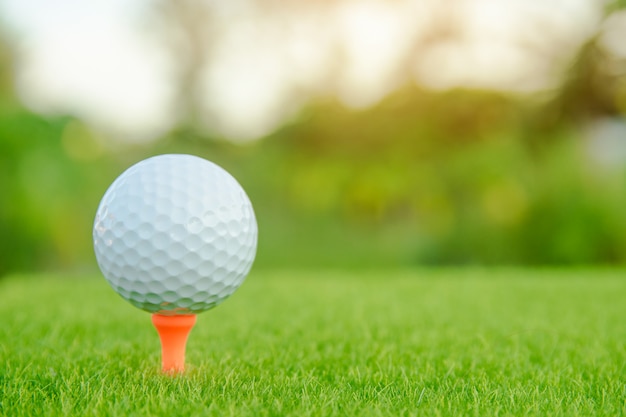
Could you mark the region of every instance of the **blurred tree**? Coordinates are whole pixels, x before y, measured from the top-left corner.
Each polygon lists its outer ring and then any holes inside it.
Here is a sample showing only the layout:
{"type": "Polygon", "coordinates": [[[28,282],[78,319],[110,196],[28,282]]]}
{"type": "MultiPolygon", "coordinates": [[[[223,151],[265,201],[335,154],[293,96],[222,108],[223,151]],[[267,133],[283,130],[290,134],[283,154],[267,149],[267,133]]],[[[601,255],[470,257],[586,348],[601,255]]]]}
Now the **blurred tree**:
{"type": "Polygon", "coordinates": [[[205,0],[155,0],[153,8],[154,21],[162,40],[171,56],[175,74],[172,82],[176,85],[178,93],[175,107],[178,111],[180,118],[178,129],[196,135],[202,130],[203,121],[208,117],[203,100],[203,86],[204,78],[212,53],[217,23],[213,17],[213,10],[209,2],[205,0]]]}
{"type": "MultiPolygon", "coordinates": [[[[197,0],[160,0],[156,10],[179,72],[174,78],[179,88],[180,129],[154,145],[110,151],[81,121],[65,117],[42,117],[27,110],[14,99],[10,49],[0,46],[0,186],[3,192],[0,208],[1,259],[0,274],[10,270],[93,265],[90,234],[93,212],[107,185],[129,164],[154,153],[183,152],[199,154],[224,166],[240,180],[254,201],[260,226],[259,264],[286,266],[436,264],[465,263],[557,263],[626,262],[626,220],[622,213],[626,200],[626,163],[611,171],[601,171],[589,162],[582,125],[599,117],[623,117],[624,75],[610,72],[609,57],[594,37],[581,48],[577,58],[547,101],[499,92],[465,89],[435,92],[407,84],[370,109],[350,110],[331,97],[318,98],[276,132],[260,142],[240,146],[218,141],[200,128],[207,116],[201,96],[204,73],[211,60],[214,40],[219,27],[213,25],[215,11],[208,2],[197,0]]],[[[413,46],[412,54],[459,35],[453,20],[438,22],[427,40],[413,46]]],[[[408,77],[408,58],[397,66],[408,77]]],[[[342,61],[337,65],[328,77],[339,76],[342,61]]],[[[541,46],[537,53],[544,53],[551,48],[541,46]]]]}
{"type": "Polygon", "coordinates": [[[13,270],[32,270],[44,268],[68,268],[92,263],[92,256],[90,232],[93,213],[99,197],[103,193],[110,176],[100,163],[104,155],[102,146],[90,131],[79,121],[65,117],[43,117],[27,110],[16,100],[13,89],[11,51],[0,41],[0,188],[2,192],[0,204],[0,276],[13,270]]]}
{"type": "Polygon", "coordinates": [[[549,129],[528,126],[529,117],[536,117],[545,106],[534,107],[513,97],[493,92],[456,90],[443,94],[426,92],[411,87],[394,94],[374,108],[358,112],[348,111],[333,103],[321,103],[295,124],[269,139],[280,144],[286,154],[275,170],[289,185],[284,191],[296,212],[343,218],[347,231],[352,223],[369,232],[374,246],[387,231],[394,230],[395,240],[384,245],[395,246],[400,261],[447,263],[578,263],[622,261],[626,259],[626,225],[619,214],[625,198],[611,198],[615,190],[606,187],[587,169],[581,133],[577,128],[582,116],[575,111],[565,111],[557,124],[549,129]]]}
{"type": "Polygon", "coordinates": [[[12,84],[13,80],[12,67],[12,55],[9,46],[5,43],[3,38],[0,35],[0,98],[3,108],[16,105],[16,99],[13,93],[13,88],[12,84]]]}
{"type": "Polygon", "coordinates": [[[611,14],[611,13],[621,9],[625,9],[626,7],[626,0],[613,0],[611,1],[607,1],[605,6],[606,12],[607,14],[611,14]]]}
{"type": "MultiPolygon", "coordinates": [[[[265,140],[247,160],[255,169],[239,169],[258,189],[258,201],[285,201],[292,211],[278,215],[270,230],[295,228],[285,239],[307,246],[300,232],[308,222],[319,225],[307,231],[307,240],[318,245],[301,251],[316,259],[318,249],[361,244],[359,253],[373,253],[400,262],[465,263],[545,263],[612,262],[626,259],[626,225],[615,215],[624,199],[608,197],[613,191],[601,187],[587,170],[580,145],[583,139],[579,126],[583,120],[615,114],[614,80],[605,71],[606,58],[594,38],[581,47],[573,66],[564,73],[563,81],[547,103],[502,93],[460,89],[439,94],[414,87],[401,88],[374,108],[352,112],[331,99],[314,102],[293,121],[265,140]],[[369,245],[352,241],[347,235],[369,236],[369,245]],[[328,241],[317,234],[328,233],[328,241]],[[338,233],[329,233],[330,226],[338,233]]],[[[444,1],[427,37],[418,39],[398,65],[399,79],[408,79],[415,59],[423,50],[465,35],[458,30],[458,16],[448,11],[450,4],[444,1]]],[[[554,63],[564,39],[546,29],[551,41],[520,38],[521,45],[554,63]]],[[[338,64],[329,79],[339,79],[343,70],[338,64]]],[[[335,63],[343,62],[341,44],[337,46],[335,63]]]]}
{"type": "Polygon", "coordinates": [[[612,57],[598,45],[598,36],[583,45],[574,60],[570,69],[565,75],[561,86],[553,101],[549,104],[545,115],[549,115],[555,123],[570,122],[582,122],[598,117],[619,115],[616,100],[617,85],[621,77],[611,73],[609,64],[612,57]]]}

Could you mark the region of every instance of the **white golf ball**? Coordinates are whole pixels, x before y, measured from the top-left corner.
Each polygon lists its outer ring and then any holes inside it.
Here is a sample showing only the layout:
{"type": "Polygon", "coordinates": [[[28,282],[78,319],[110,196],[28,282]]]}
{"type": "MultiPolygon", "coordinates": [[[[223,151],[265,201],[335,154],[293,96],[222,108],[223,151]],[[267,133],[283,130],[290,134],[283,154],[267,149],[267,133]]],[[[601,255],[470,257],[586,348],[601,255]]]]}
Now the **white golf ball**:
{"type": "Polygon", "coordinates": [[[167,315],[194,314],[211,309],[221,303],[239,287],[252,266],[257,247],[257,225],[251,203],[241,186],[230,174],[215,164],[196,156],[176,154],[156,156],[137,163],[121,174],[104,194],[97,211],[93,232],[95,254],[100,268],[113,289],[135,306],[149,312],[167,315]]]}

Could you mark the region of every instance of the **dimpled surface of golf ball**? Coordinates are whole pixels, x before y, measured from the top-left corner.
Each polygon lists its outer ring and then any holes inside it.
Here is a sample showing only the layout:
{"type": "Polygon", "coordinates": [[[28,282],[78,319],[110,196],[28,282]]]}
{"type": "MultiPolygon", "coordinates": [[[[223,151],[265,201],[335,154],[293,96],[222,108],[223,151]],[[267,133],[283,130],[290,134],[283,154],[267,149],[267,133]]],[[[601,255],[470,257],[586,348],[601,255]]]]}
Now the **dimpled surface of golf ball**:
{"type": "Polygon", "coordinates": [[[93,232],[95,254],[101,271],[114,290],[135,306],[149,312],[167,315],[194,314],[213,308],[230,296],[241,284],[250,270],[255,256],[257,243],[257,225],[251,203],[241,186],[230,174],[215,164],[196,156],[175,154],[157,156],[139,162],[121,174],[104,194],[97,211],[93,232]]]}

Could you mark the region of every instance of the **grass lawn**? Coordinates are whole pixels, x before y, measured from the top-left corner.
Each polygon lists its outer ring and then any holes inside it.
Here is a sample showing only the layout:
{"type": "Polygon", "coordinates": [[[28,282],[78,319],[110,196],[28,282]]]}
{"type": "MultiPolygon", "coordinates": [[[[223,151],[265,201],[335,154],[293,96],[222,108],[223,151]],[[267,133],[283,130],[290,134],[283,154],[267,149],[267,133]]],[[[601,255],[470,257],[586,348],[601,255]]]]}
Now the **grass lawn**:
{"type": "Polygon", "coordinates": [[[430,416],[613,416],[626,415],[626,271],[590,270],[461,269],[369,272],[288,272],[254,271],[237,294],[216,309],[200,315],[187,345],[187,374],[173,378],[161,375],[158,339],[149,315],[132,307],[113,292],[102,277],[10,276],[0,281],[0,416],[150,416],[154,415],[315,416],[347,415],[430,416]]]}

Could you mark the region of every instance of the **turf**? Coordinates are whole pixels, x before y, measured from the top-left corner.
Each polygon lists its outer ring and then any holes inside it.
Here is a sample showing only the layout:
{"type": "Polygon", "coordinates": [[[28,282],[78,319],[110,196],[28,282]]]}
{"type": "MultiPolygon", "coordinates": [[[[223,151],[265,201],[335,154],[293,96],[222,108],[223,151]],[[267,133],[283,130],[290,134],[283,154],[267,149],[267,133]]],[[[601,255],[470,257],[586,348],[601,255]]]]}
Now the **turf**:
{"type": "Polygon", "coordinates": [[[169,377],[159,374],[159,344],[148,314],[133,308],[115,294],[101,277],[71,278],[40,276],[7,277],[0,282],[0,416],[150,416],[154,415],[277,416],[421,415],[428,416],[617,416],[626,414],[626,275],[625,271],[493,270],[475,269],[367,272],[255,272],[232,298],[216,309],[201,315],[188,343],[188,371],[183,376],[169,377]]]}

